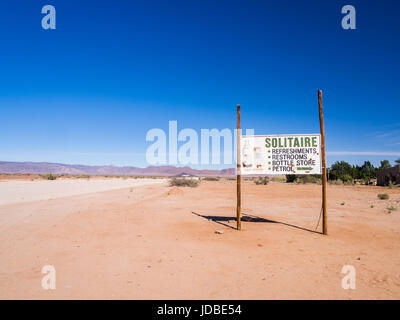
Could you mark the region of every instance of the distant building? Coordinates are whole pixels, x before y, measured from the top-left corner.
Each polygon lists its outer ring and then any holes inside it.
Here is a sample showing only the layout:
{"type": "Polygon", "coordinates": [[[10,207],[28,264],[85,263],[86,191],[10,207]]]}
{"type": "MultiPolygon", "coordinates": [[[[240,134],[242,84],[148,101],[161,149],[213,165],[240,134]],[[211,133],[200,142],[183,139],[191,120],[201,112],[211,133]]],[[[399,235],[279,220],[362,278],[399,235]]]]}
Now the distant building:
{"type": "Polygon", "coordinates": [[[379,170],[377,172],[377,185],[380,186],[387,186],[391,182],[394,184],[400,184],[400,165],[398,165],[393,167],[379,170]]]}
{"type": "Polygon", "coordinates": [[[191,174],[185,173],[180,173],[180,174],[173,176],[177,178],[190,179],[199,180],[199,177],[191,174]]]}

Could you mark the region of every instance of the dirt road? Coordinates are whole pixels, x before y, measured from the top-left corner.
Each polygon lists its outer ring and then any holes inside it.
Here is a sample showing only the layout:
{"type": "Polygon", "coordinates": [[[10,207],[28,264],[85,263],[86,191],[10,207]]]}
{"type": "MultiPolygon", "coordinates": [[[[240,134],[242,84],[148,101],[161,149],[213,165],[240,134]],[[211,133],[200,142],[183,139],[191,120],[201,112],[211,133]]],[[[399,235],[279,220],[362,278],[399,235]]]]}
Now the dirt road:
{"type": "Polygon", "coordinates": [[[106,179],[93,178],[89,179],[70,179],[46,180],[36,180],[32,181],[16,180],[0,180],[0,205],[14,203],[29,202],[39,200],[45,200],[69,196],[103,191],[119,189],[123,188],[141,186],[150,184],[165,183],[165,180],[153,179],[106,179]]]}

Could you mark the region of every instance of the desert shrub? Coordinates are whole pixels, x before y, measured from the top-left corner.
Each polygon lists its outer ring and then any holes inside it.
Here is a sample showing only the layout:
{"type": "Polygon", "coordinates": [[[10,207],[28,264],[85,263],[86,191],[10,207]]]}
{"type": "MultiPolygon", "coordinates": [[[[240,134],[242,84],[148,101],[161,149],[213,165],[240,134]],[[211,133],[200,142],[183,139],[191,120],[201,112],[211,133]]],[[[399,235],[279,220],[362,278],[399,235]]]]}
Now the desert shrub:
{"type": "Polygon", "coordinates": [[[55,180],[57,179],[57,175],[50,173],[46,173],[48,174],[41,174],[40,176],[44,179],[51,180],[55,180]]]}
{"type": "Polygon", "coordinates": [[[398,209],[392,205],[386,209],[390,212],[389,213],[392,211],[394,211],[398,209]]]}
{"type": "Polygon", "coordinates": [[[321,183],[322,180],[321,175],[298,175],[295,180],[295,183],[300,183],[304,184],[309,183],[321,183]]]}
{"type": "Polygon", "coordinates": [[[339,179],[335,180],[331,180],[330,179],[329,184],[334,185],[342,185],[343,183],[343,181],[339,179]]]}
{"type": "Polygon", "coordinates": [[[283,176],[274,176],[276,177],[272,177],[271,181],[276,182],[286,182],[286,178],[283,176]]]}
{"type": "Polygon", "coordinates": [[[199,185],[199,181],[194,179],[176,178],[172,178],[169,183],[170,186],[187,187],[196,187],[199,185]]]}
{"type": "Polygon", "coordinates": [[[91,176],[86,174],[83,174],[76,176],[76,178],[85,179],[89,179],[90,177],[91,176]]]}
{"type": "Polygon", "coordinates": [[[322,181],[322,175],[315,174],[309,175],[303,175],[289,174],[287,175],[286,176],[286,182],[289,183],[297,183],[299,184],[304,183],[302,184],[309,183],[321,183],[322,181]]]}
{"type": "Polygon", "coordinates": [[[258,185],[268,185],[268,184],[270,180],[270,178],[268,177],[258,177],[260,178],[256,178],[254,181],[255,184],[258,185]]]}
{"type": "Polygon", "coordinates": [[[217,177],[206,177],[204,178],[203,179],[203,180],[208,181],[218,181],[221,179],[217,177]]]}
{"type": "Polygon", "coordinates": [[[385,200],[389,199],[389,195],[385,193],[383,194],[379,194],[377,195],[379,199],[384,200],[385,200]]]}

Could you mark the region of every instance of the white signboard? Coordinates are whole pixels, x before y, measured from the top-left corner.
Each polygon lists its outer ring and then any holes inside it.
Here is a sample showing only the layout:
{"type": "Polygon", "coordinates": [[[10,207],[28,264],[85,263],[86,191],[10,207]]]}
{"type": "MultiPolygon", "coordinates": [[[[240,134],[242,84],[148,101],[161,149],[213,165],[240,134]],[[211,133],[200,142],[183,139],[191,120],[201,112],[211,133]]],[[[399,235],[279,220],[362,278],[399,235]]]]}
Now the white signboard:
{"type": "Polygon", "coordinates": [[[240,144],[241,148],[241,175],[259,174],[272,175],[297,174],[321,174],[321,155],[320,134],[306,134],[302,135],[274,135],[252,136],[242,136],[240,144]]]}

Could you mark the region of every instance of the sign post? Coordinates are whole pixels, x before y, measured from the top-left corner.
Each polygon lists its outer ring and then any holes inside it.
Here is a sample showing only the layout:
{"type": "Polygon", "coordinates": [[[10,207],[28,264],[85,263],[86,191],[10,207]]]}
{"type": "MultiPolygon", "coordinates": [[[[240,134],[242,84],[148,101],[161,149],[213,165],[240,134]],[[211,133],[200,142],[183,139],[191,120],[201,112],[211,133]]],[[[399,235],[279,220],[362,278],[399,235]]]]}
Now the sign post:
{"type": "Polygon", "coordinates": [[[237,230],[241,230],[241,144],[240,146],[241,140],[240,119],[240,104],[237,104],[237,230]]]}
{"type": "Polygon", "coordinates": [[[320,121],[321,144],[322,169],[322,211],[323,216],[322,223],[323,234],[327,236],[327,184],[326,167],[325,144],[325,134],[323,116],[322,95],[322,91],[318,90],[319,117],[320,121]]]}
{"type": "Polygon", "coordinates": [[[320,123],[320,134],[297,134],[263,135],[248,135],[242,136],[240,126],[240,104],[237,105],[237,209],[237,230],[241,230],[241,175],[322,175],[322,233],[327,236],[327,175],[325,145],[325,135],[322,104],[322,91],[318,90],[319,115],[320,123]]]}

